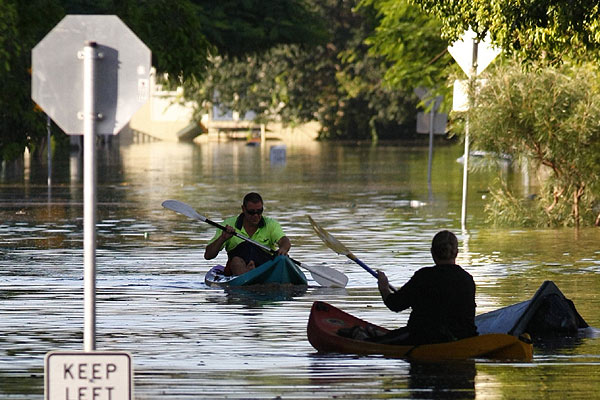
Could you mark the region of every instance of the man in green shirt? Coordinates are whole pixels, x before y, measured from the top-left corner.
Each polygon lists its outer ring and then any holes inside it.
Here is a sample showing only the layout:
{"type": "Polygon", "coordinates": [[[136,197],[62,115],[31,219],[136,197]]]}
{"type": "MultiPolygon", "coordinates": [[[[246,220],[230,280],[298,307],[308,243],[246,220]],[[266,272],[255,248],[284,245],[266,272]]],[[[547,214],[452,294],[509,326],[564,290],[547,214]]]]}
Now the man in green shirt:
{"type": "Polygon", "coordinates": [[[224,231],[219,229],[206,247],[204,256],[206,260],[214,259],[224,247],[227,251],[228,259],[225,270],[225,274],[240,275],[272,259],[272,255],[250,243],[234,236],[235,231],[277,251],[277,255],[287,255],[291,246],[291,242],[284,233],[279,223],[274,219],[263,216],[263,199],[258,193],[252,192],[243,197],[242,212],[239,216],[226,219],[223,223],[226,227],[224,231]]]}

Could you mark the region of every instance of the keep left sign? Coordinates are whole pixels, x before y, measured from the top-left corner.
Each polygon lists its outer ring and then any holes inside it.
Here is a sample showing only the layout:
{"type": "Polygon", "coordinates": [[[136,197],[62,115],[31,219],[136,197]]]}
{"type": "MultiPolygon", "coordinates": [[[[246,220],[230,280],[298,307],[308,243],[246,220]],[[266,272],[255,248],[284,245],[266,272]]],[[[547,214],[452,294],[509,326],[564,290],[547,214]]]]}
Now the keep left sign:
{"type": "Polygon", "coordinates": [[[45,358],[45,400],[133,400],[132,387],[132,379],[133,375],[131,357],[127,352],[104,352],[100,351],[88,352],[49,352],[45,358]]]}

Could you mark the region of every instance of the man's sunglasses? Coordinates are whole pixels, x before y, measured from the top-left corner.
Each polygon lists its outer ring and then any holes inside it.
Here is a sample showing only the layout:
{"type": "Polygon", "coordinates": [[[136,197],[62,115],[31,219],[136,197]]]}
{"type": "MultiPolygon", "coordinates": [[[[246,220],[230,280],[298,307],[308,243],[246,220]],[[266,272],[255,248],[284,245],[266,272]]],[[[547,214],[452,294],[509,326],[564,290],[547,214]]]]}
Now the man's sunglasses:
{"type": "Polygon", "coordinates": [[[262,208],[254,210],[246,209],[245,211],[250,215],[262,214],[264,209],[262,208]]]}

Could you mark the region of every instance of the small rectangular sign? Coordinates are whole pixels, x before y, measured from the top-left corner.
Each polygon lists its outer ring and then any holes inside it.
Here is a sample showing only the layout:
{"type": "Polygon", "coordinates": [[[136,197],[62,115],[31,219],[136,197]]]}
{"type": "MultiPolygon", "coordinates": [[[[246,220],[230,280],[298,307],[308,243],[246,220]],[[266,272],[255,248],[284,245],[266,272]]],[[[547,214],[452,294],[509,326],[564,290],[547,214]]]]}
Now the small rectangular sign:
{"type": "Polygon", "coordinates": [[[86,352],[74,351],[70,352],[50,352],[45,355],[45,400],[132,400],[132,379],[133,375],[131,357],[127,352],[86,352]]]}
{"type": "MultiPolygon", "coordinates": [[[[443,113],[434,113],[433,133],[435,134],[442,135],[446,134],[447,128],[447,114],[443,113]]],[[[431,114],[429,113],[419,112],[417,115],[417,133],[429,134],[430,130],[430,126],[431,114]]]]}

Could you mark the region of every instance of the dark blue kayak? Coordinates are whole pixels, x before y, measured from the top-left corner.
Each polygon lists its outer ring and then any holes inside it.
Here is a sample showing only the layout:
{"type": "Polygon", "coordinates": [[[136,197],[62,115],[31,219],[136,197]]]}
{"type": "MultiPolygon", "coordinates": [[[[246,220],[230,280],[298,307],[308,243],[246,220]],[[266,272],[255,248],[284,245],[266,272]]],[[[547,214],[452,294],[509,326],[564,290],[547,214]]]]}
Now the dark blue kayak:
{"type": "Polygon", "coordinates": [[[210,269],[205,276],[205,283],[208,285],[244,286],[262,284],[269,284],[273,283],[278,284],[307,285],[307,279],[303,272],[286,256],[277,256],[277,257],[244,274],[237,276],[226,276],[224,273],[224,266],[218,265],[210,269]]]}
{"type": "Polygon", "coordinates": [[[573,336],[590,327],[577,311],[572,301],[568,299],[552,281],[545,281],[530,300],[518,303],[490,312],[476,316],[475,321],[479,334],[496,333],[505,333],[518,336],[524,333],[530,334],[534,341],[542,341],[541,338],[551,337],[573,336]]]}

